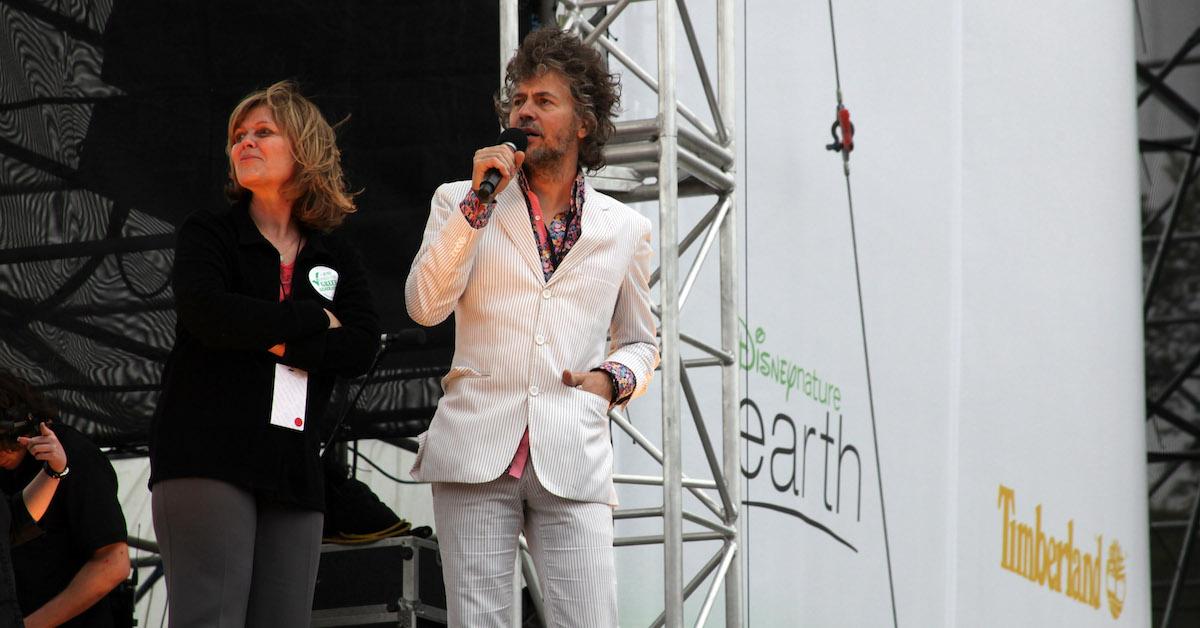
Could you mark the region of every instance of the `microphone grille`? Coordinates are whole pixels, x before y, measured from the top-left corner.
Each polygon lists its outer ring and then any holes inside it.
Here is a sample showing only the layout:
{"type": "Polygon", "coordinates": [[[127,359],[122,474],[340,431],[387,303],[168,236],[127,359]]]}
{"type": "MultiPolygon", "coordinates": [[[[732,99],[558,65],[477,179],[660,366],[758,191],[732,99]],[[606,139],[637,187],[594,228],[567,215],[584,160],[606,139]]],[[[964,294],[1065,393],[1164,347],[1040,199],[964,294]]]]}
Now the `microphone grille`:
{"type": "Polygon", "coordinates": [[[521,129],[515,128],[507,128],[498,136],[497,144],[511,143],[515,147],[516,151],[523,151],[527,149],[528,145],[528,139],[526,135],[521,129]]]}

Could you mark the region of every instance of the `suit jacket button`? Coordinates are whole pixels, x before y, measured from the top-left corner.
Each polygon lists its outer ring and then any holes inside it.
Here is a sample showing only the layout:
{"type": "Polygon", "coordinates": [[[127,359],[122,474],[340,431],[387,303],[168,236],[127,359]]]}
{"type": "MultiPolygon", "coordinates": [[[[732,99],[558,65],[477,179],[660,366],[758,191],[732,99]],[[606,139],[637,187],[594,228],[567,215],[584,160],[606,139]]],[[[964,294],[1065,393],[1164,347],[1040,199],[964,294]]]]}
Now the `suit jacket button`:
{"type": "Polygon", "coordinates": [[[528,389],[530,395],[533,396],[537,396],[540,392],[538,387],[535,385],[531,385],[528,389]]]}
{"type": "Polygon", "coordinates": [[[542,298],[545,299],[549,299],[551,296],[551,292],[549,289],[545,289],[542,293],[542,298]]]}
{"type": "Polygon", "coordinates": [[[535,337],[535,343],[540,346],[545,344],[545,339],[543,335],[538,333],[535,337]]]}

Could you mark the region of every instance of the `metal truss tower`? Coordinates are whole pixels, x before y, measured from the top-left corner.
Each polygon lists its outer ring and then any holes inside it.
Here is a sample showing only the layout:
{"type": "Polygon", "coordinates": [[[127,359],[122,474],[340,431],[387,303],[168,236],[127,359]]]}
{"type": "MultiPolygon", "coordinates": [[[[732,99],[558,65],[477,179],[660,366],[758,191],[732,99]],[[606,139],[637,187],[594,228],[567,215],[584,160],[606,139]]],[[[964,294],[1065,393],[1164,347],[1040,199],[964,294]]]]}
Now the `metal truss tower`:
{"type": "Polygon", "coordinates": [[[1138,81],[1139,147],[1142,171],[1142,217],[1146,359],[1148,467],[1150,508],[1152,601],[1155,623],[1162,628],[1195,624],[1200,615],[1196,606],[1197,580],[1188,578],[1200,523],[1200,483],[1195,464],[1200,458],[1200,301],[1194,288],[1200,274],[1200,196],[1194,184],[1200,153],[1200,86],[1200,10],[1170,3],[1137,2],[1140,48],[1136,68],[1138,81]],[[1164,58],[1152,58],[1154,47],[1174,52],[1164,58]]]}
{"type": "MultiPolygon", "coordinates": [[[[649,72],[617,44],[609,30],[633,0],[563,0],[546,2],[541,13],[600,49],[627,83],[635,78],[658,95],[658,110],[655,118],[619,121],[615,137],[606,148],[607,167],[593,179],[594,186],[625,202],[657,200],[659,209],[659,267],[651,277],[662,298],[654,309],[660,320],[662,444],[651,443],[620,411],[609,412],[612,424],[621,428],[663,468],[660,476],[615,474],[616,483],[663,485],[663,506],[615,510],[614,519],[662,518],[663,534],[615,538],[615,546],[663,544],[665,609],[652,626],[684,626],[684,601],[709,581],[695,624],[705,626],[717,597],[724,592],[725,626],[741,626],[739,439],[737,364],[737,306],[734,150],[734,1],[710,0],[717,24],[715,85],[710,75],[686,0],[657,0],[657,74],[649,72]],[[716,244],[718,251],[720,338],[710,339],[681,330],[680,313],[716,244]],[[677,97],[676,31],[682,28],[703,89],[707,116],[702,116],[677,97]],[[711,479],[686,477],[682,469],[683,418],[686,406],[711,473],[711,479]],[[720,407],[703,408],[688,373],[698,368],[720,368],[720,407]],[[720,540],[722,547],[689,577],[683,572],[685,543],[720,540]],[[681,236],[679,197],[713,197],[711,209],[681,236]],[[706,411],[721,416],[720,449],[715,448],[704,418],[706,411]],[[694,245],[700,247],[686,273],[680,273],[680,256],[694,245]],[[707,512],[686,511],[682,491],[687,490],[707,512]],[[684,344],[705,357],[685,359],[680,350],[684,344]],[[696,526],[697,531],[684,532],[684,520],[696,526]]],[[[517,0],[500,0],[502,68],[517,47],[517,0]]]]}

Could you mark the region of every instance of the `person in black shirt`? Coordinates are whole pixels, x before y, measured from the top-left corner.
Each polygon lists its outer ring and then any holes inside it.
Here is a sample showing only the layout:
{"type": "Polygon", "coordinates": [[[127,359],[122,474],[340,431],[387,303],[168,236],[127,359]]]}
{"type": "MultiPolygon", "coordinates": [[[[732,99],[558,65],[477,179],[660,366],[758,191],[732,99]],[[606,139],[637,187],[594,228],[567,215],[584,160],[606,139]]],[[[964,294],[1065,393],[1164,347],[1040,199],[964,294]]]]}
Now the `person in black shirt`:
{"type": "MultiPolygon", "coordinates": [[[[59,424],[54,428],[71,464],[71,473],[61,484],[54,499],[38,525],[44,533],[13,549],[12,556],[18,598],[28,628],[39,626],[67,626],[75,628],[108,628],[114,625],[112,611],[105,596],[130,575],[126,524],[118,497],[116,475],[110,462],[91,441],[70,426],[59,424]]],[[[19,448],[13,456],[0,453],[0,480],[6,493],[24,485],[41,471],[42,463],[19,448]]]]}
{"type": "Polygon", "coordinates": [[[178,317],[175,345],[164,370],[162,395],[151,426],[150,456],[153,521],[164,562],[171,627],[308,626],[310,619],[324,509],[319,427],[336,377],[359,375],[368,369],[380,342],[379,327],[362,265],[355,248],[332,232],[356,206],[345,185],[333,130],[315,106],[287,81],[246,96],[231,114],[227,130],[232,206],[218,212],[197,211],[178,230],[173,282],[178,317]]]}
{"type": "MultiPolygon", "coordinates": [[[[29,478],[21,482],[11,482],[5,490],[9,498],[0,501],[0,625],[6,628],[24,626],[14,581],[11,546],[19,546],[43,533],[36,525],[54,502],[53,497],[62,484],[69,483],[70,469],[66,452],[56,435],[46,424],[57,414],[52,405],[32,389],[28,383],[6,371],[0,370],[0,412],[4,417],[0,422],[0,468],[12,469],[23,463],[33,468],[29,478]],[[30,438],[27,434],[32,433],[36,423],[36,435],[30,438]]],[[[27,626],[50,625],[33,618],[27,626]]]]}

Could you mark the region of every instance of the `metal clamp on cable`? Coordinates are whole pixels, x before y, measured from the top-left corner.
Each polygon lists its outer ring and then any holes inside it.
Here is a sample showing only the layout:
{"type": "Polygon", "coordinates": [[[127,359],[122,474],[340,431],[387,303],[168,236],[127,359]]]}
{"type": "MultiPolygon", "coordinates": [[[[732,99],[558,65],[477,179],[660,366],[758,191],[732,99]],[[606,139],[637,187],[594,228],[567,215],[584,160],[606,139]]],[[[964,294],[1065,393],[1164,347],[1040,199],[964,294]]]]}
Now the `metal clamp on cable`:
{"type": "Polygon", "coordinates": [[[854,126],[850,120],[850,112],[843,106],[839,104],[837,111],[837,118],[831,127],[830,131],[834,142],[826,145],[826,150],[842,152],[848,159],[848,155],[854,148],[854,126]],[[841,133],[841,137],[839,138],[839,129],[841,133]]]}

